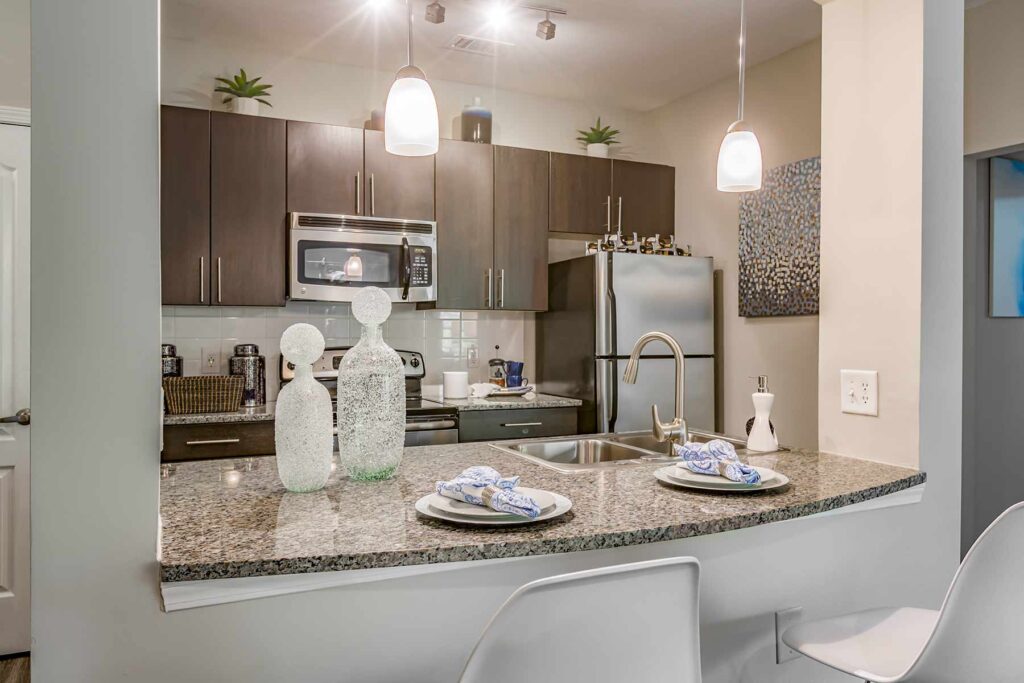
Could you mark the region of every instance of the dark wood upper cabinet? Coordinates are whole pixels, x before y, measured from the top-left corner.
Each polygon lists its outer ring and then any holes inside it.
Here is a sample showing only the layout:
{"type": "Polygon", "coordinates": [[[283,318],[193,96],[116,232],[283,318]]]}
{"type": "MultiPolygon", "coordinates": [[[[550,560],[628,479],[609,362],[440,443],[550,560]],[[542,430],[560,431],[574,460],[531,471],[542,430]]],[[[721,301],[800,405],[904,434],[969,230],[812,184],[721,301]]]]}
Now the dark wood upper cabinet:
{"type": "Polygon", "coordinates": [[[212,294],[214,304],[245,306],[281,306],[285,304],[286,234],[286,124],[284,120],[226,113],[214,112],[211,116],[211,221],[212,294]]]}
{"type": "Polygon", "coordinates": [[[435,220],[434,198],[435,172],[435,156],[413,157],[404,157],[391,154],[384,149],[384,132],[368,130],[364,132],[364,158],[365,182],[363,215],[400,219],[435,220]]]}
{"type": "Polygon", "coordinates": [[[635,232],[642,236],[674,234],[675,228],[675,171],[673,167],[640,162],[613,160],[612,165],[613,225],[625,234],[635,232]]]}
{"type": "Polygon", "coordinates": [[[490,145],[441,139],[436,159],[436,206],[438,241],[438,288],[436,306],[440,308],[463,309],[484,309],[493,306],[488,290],[488,272],[493,266],[494,238],[494,174],[495,170],[494,149],[490,145]]]}
{"type": "Polygon", "coordinates": [[[549,153],[540,151],[508,147],[494,147],[494,265],[496,276],[496,308],[508,310],[527,310],[538,311],[547,309],[549,185],[548,173],[549,153]]]}
{"type": "Polygon", "coordinates": [[[210,277],[211,273],[210,250],[210,111],[169,106],[161,106],[161,260],[162,304],[167,305],[207,305],[211,302],[210,277]]]}
{"type": "Polygon", "coordinates": [[[287,211],[358,215],[362,210],[363,131],[359,129],[332,125],[292,121],[287,121],[287,211]]]}
{"type": "Polygon", "coordinates": [[[549,227],[550,231],[601,234],[609,232],[610,203],[612,192],[611,160],[561,153],[550,153],[550,183],[549,192],[550,202],[549,227]]]}

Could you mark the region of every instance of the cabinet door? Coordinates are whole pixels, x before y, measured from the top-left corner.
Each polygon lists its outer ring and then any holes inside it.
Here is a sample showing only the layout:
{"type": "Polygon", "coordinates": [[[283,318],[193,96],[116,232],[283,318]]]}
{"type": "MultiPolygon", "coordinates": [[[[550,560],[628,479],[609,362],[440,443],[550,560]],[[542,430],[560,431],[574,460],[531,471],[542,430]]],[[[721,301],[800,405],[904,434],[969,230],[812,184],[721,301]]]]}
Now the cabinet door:
{"type": "Polygon", "coordinates": [[[675,228],[675,171],[674,167],[638,162],[614,160],[613,165],[613,224],[624,233],[635,232],[643,236],[674,234],[675,228]]]}
{"type": "Polygon", "coordinates": [[[363,130],[324,124],[287,121],[287,211],[292,212],[304,212],[357,215],[361,213],[361,200],[363,160],[363,130]]]}
{"type": "Polygon", "coordinates": [[[364,132],[364,151],[366,182],[364,197],[364,214],[386,218],[430,220],[435,219],[434,190],[435,161],[434,156],[416,157],[404,157],[391,154],[384,149],[384,132],[368,130],[364,132]]]}
{"type": "Polygon", "coordinates": [[[227,305],[283,306],[285,302],[286,234],[286,121],[253,116],[214,112],[211,116],[211,254],[213,262],[213,303],[227,305]]]}
{"type": "Polygon", "coordinates": [[[489,290],[494,285],[488,274],[492,266],[494,243],[494,178],[495,166],[493,149],[490,145],[441,139],[436,161],[436,186],[438,246],[437,275],[437,308],[481,309],[493,306],[489,290]]]}
{"type": "Polygon", "coordinates": [[[609,231],[610,203],[612,192],[611,160],[559,153],[550,153],[550,214],[549,227],[551,231],[603,234],[609,231]]]}
{"type": "Polygon", "coordinates": [[[494,169],[494,264],[496,275],[496,308],[511,310],[529,310],[538,311],[547,309],[548,213],[548,153],[534,150],[496,146],[494,169]]]}
{"type": "Polygon", "coordinates": [[[210,276],[210,111],[168,106],[161,106],[161,259],[162,303],[166,305],[208,305],[211,301],[210,276]]]}

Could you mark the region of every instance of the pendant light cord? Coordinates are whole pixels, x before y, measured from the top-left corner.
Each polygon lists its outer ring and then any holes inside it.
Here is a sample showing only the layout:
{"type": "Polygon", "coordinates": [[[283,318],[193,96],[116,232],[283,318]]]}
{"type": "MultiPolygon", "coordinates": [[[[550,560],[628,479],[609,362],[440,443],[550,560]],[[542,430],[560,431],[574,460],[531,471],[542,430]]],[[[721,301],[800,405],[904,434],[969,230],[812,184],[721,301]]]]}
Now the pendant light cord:
{"type": "Polygon", "coordinates": [[[744,117],[745,70],[746,59],[745,55],[746,51],[746,29],[745,0],[740,0],[740,29],[739,48],[739,89],[738,112],[738,121],[742,121],[744,117]]]}
{"type": "Polygon", "coordinates": [[[409,16],[409,66],[413,67],[413,0],[406,0],[406,12],[409,16]]]}

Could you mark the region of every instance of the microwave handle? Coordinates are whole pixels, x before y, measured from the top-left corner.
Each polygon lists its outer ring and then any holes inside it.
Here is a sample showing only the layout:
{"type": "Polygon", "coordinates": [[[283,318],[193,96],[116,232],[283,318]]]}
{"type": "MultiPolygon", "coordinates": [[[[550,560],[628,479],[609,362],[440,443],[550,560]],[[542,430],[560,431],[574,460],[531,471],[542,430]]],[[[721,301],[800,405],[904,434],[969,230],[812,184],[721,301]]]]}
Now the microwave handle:
{"type": "Polygon", "coordinates": [[[402,287],[402,293],[401,297],[403,301],[408,300],[409,292],[412,276],[411,256],[408,238],[402,237],[402,269],[400,279],[400,283],[402,287]]]}

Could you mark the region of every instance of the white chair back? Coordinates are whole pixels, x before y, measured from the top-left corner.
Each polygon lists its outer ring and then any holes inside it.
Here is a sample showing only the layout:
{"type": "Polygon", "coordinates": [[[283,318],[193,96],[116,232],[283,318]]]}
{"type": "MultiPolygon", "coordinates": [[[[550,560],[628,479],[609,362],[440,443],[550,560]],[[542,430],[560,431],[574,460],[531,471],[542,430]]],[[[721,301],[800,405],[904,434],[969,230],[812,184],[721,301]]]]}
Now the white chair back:
{"type": "Polygon", "coordinates": [[[983,681],[987,683],[1016,683],[1024,680],[1024,667],[1019,652],[1024,636],[1024,503],[1019,503],[1001,514],[977,540],[964,559],[947,594],[934,632],[917,661],[901,680],[918,683],[961,683],[965,681],[983,681]]]}
{"type": "Polygon", "coordinates": [[[582,571],[533,581],[519,588],[494,615],[471,654],[462,675],[460,683],[520,683],[524,681],[567,681],[651,683],[700,683],[699,620],[699,562],[693,557],[663,559],[582,571]]]}

